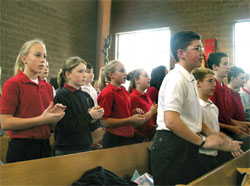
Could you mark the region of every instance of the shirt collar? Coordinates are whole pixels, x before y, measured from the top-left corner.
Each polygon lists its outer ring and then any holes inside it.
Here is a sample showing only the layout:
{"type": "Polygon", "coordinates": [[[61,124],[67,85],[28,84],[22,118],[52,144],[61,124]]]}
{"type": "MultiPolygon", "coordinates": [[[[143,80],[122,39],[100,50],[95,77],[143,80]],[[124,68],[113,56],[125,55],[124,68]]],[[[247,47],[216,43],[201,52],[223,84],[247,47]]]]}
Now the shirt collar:
{"type": "Polygon", "coordinates": [[[243,91],[250,95],[250,93],[246,88],[242,88],[242,92],[243,91]]]}
{"type": "Polygon", "coordinates": [[[194,76],[185,69],[185,68],[178,64],[175,64],[175,68],[178,69],[187,81],[194,81],[195,80],[194,76]]]}
{"type": "Polygon", "coordinates": [[[118,91],[122,89],[123,88],[122,84],[120,87],[121,88],[119,88],[115,86],[110,83],[106,86],[112,89],[113,90],[118,91]]]}
{"type": "MultiPolygon", "coordinates": [[[[64,88],[65,88],[71,92],[75,92],[79,89],[77,89],[71,86],[66,83],[64,83],[64,88]]],[[[78,90],[81,90],[81,86],[80,89],[78,90]]]]}
{"type": "MultiPolygon", "coordinates": [[[[20,79],[23,83],[32,83],[36,84],[36,83],[32,81],[28,78],[26,74],[25,74],[20,70],[19,69],[18,75],[20,79]]],[[[42,81],[42,80],[38,75],[38,83],[42,81]]]]}
{"type": "Polygon", "coordinates": [[[208,102],[206,102],[200,98],[199,101],[200,101],[200,105],[203,107],[205,107],[209,105],[211,106],[213,104],[211,100],[209,99],[208,98],[208,102]]]}
{"type": "Polygon", "coordinates": [[[142,94],[142,93],[135,89],[133,89],[132,92],[134,94],[141,97],[141,96],[145,96],[147,94],[142,94]]]}

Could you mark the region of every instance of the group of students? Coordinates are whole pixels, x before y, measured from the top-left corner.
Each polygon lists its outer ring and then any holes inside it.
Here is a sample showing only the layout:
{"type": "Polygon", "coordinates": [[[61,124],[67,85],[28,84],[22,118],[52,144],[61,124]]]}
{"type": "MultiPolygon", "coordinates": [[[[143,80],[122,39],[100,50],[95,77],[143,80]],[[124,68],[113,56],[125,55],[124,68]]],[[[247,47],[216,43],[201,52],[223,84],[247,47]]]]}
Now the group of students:
{"type": "MultiPolygon", "coordinates": [[[[100,80],[102,89],[97,99],[97,92],[90,83],[93,81],[94,75],[92,66],[79,57],[71,57],[67,59],[58,74],[58,81],[59,89],[55,91],[53,87],[46,81],[48,70],[47,54],[45,44],[40,40],[36,39],[27,42],[23,45],[16,60],[15,69],[15,76],[6,81],[2,91],[0,112],[1,116],[1,128],[7,131],[10,138],[8,147],[6,160],[8,163],[33,159],[51,156],[52,152],[49,142],[51,131],[54,131],[54,155],[63,155],[86,151],[90,150],[90,147],[93,142],[92,133],[103,133],[103,126],[105,129],[105,133],[103,137],[103,148],[106,148],[142,142],[152,135],[155,124],[155,116],[157,112],[157,103],[151,101],[149,96],[153,95],[154,99],[157,99],[159,84],[156,90],[151,90],[149,95],[145,94],[145,90],[150,87],[150,79],[146,71],[141,69],[130,73],[131,85],[130,95],[122,85],[127,80],[127,73],[122,63],[118,61],[110,61],[102,70],[100,80]]],[[[157,78],[162,80],[167,72],[166,67],[160,66],[154,70],[157,78]]]]}
{"type": "Polygon", "coordinates": [[[157,136],[152,147],[151,160],[151,167],[155,185],[167,185],[186,184],[234,157],[244,154],[243,150],[249,150],[249,123],[242,118],[236,117],[240,109],[240,98],[238,93],[224,85],[223,80],[228,74],[230,88],[230,80],[235,83],[239,77],[233,73],[236,67],[229,68],[229,58],[225,53],[219,52],[211,53],[208,58],[207,63],[209,68],[200,68],[202,62],[205,54],[201,41],[201,36],[195,32],[190,31],[188,32],[179,32],[172,36],[170,43],[171,52],[177,63],[174,69],[167,74],[163,82],[159,92],[157,126],[157,136]]]}
{"type": "MultiPolygon", "coordinates": [[[[239,104],[240,96],[235,90],[235,82],[241,72],[235,75],[232,67],[229,71],[228,56],[224,53],[211,53],[207,61],[210,69],[200,68],[204,55],[200,34],[193,32],[177,32],[171,39],[171,51],[177,63],[174,69],[169,72],[163,65],[152,70],[151,79],[145,70],[141,69],[134,70],[127,75],[124,65],[120,61],[114,60],[106,64],[100,71],[99,86],[101,90],[98,96],[90,84],[93,79],[93,68],[79,57],[71,57],[66,60],[58,75],[59,89],[55,94],[52,86],[40,77],[45,68],[47,55],[45,44],[40,40],[27,41],[22,47],[16,61],[15,70],[16,75],[5,82],[2,92],[0,112],[1,116],[1,127],[7,131],[11,139],[9,143],[7,154],[7,162],[14,162],[52,156],[51,149],[49,142],[50,133],[52,128],[54,129],[55,144],[55,155],[62,155],[88,151],[93,141],[91,133],[105,129],[102,141],[103,148],[107,148],[138,143],[151,138],[155,127],[157,126],[157,135],[152,147],[151,164],[155,185],[166,185],[185,184],[193,180],[233,157],[243,155],[241,148],[242,141],[247,144],[249,133],[249,124],[238,110],[240,106],[244,115],[244,108],[239,104]],[[122,86],[128,78],[131,82],[128,91],[122,86]],[[229,79],[229,88],[223,84],[223,79],[228,75],[229,79]],[[226,151],[219,154],[218,150],[226,151]],[[237,107],[233,104],[237,103],[237,107]],[[224,133],[220,132],[220,128],[224,133]]],[[[244,150],[249,149],[248,145],[244,150]]]]}

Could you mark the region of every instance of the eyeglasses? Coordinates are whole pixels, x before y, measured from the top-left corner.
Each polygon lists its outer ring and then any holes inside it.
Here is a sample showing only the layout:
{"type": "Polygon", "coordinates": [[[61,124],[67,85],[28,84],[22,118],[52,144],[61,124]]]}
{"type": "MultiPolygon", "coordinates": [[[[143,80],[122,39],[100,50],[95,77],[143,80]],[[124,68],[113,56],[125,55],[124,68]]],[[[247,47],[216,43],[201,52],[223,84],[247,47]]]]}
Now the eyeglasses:
{"type": "Polygon", "coordinates": [[[214,79],[210,79],[206,81],[212,84],[216,83],[215,82],[215,80],[214,79]]]}
{"type": "Polygon", "coordinates": [[[199,51],[204,51],[204,48],[200,46],[197,47],[189,48],[187,48],[187,49],[199,51]]]}

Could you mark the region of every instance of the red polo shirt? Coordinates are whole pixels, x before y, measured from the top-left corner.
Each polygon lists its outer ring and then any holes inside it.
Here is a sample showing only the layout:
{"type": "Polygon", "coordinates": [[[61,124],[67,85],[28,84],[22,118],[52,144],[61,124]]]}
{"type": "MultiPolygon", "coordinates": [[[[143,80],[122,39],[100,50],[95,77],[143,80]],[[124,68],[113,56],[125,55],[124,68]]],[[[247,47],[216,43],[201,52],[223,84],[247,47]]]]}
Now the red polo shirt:
{"type": "Polygon", "coordinates": [[[232,105],[231,102],[232,101],[231,98],[230,91],[226,90],[230,88],[226,87],[222,82],[222,85],[218,82],[216,78],[215,79],[216,85],[214,93],[210,98],[217,107],[218,107],[219,111],[219,122],[226,124],[232,125],[231,117],[230,114],[232,110],[231,105],[232,105]]]}
{"type": "Polygon", "coordinates": [[[148,88],[146,93],[151,99],[153,103],[158,103],[158,96],[159,92],[157,88],[156,90],[156,88],[152,86],[153,87],[150,87],[148,88]]]}
{"type": "Polygon", "coordinates": [[[230,117],[233,119],[240,121],[245,121],[244,107],[243,106],[240,95],[239,93],[234,91],[230,88],[226,88],[228,89],[225,91],[229,92],[226,94],[228,95],[232,98],[231,99],[228,104],[229,107],[231,111],[230,113],[230,117]]]}
{"type": "MultiPolygon", "coordinates": [[[[123,86],[119,88],[118,88],[114,86],[109,83],[101,92],[97,98],[98,105],[103,108],[104,108],[104,114],[102,119],[113,118],[126,118],[131,116],[131,106],[130,101],[129,94],[123,86]]],[[[111,133],[120,136],[129,137],[133,137],[134,135],[134,129],[131,122],[131,124],[128,124],[116,127],[111,128],[107,128],[106,130],[111,133]]]]}
{"type": "MultiPolygon", "coordinates": [[[[147,94],[143,94],[138,91],[135,89],[134,88],[130,94],[131,106],[132,110],[136,109],[137,108],[141,108],[145,113],[149,111],[152,105],[152,101],[151,100],[147,94]]],[[[149,121],[145,123],[140,127],[135,129],[135,133],[141,136],[146,137],[151,130],[154,125],[156,124],[154,120],[154,117],[152,117],[149,121]]]]}
{"type": "MultiPolygon", "coordinates": [[[[53,90],[50,84],[42,80],[38,76],[39,84],[37,84],[29,79],[23,72],[19,71],[19,73],[15,76],[6,81],[3,87],[1,99],[0,114],[9,114],[19,118],[29,118],[36,117],[42,114],[44,110],[48,107],[51,101],[53,102],[53,90]]],[[[48,139],[50,136],[50,129],[48,125],[42,125],[20,130],[11,130],[7,132],[11,138],[18,138],[41,139],[48,139]]]]}

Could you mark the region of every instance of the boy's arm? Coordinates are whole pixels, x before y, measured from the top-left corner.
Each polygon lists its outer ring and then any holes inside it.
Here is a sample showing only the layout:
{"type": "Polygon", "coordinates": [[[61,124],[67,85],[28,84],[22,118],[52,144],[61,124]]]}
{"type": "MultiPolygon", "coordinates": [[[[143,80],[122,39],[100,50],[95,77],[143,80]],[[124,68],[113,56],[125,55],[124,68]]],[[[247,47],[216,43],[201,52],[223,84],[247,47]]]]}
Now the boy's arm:
{"type": "MultiPolygon", "coordinates": [[[[170,129],[173,132],[180,137],[196,145],[200,145],[202,144],[202,140],[200,136],[191,131],[180,118],[180,114],[174,111],[165,111],[164,114],[164,120],[166,127],[170,129]]],[[[205,142],[202,148],[211,149],[219,149],[221,145],[228,143],[228,140],[220,135],[214,134],[212,134],[207,137],[205,142]]]]}
{"type": "Polygon", "coordinates": [[[201,132],[206,136],[212,135],[213,134],[217,134],[217,132],[209,127],[204,123],[202,121],[202,131],[201,132]]]}
{"type": "Polygon", "coordinates": [[[174,111],[165,111],[164,114],[164,121],[167,128],[168,128],[177,135],[182,138],[196,145],[200,145],[202,142],[202,141],[201,137],[190,130],[184,123],[180,118],[180,114],[174,111]]]}
{"type": "Polygon", "coordinates": [[[244,126],[236,125],[228,125],[223,123],[219,123],[221,129],[222,128],[227,129],[227,130],[232,132],[236,134],[247,136],[249,136],[249,132],[247,132],[244,126]]]}

